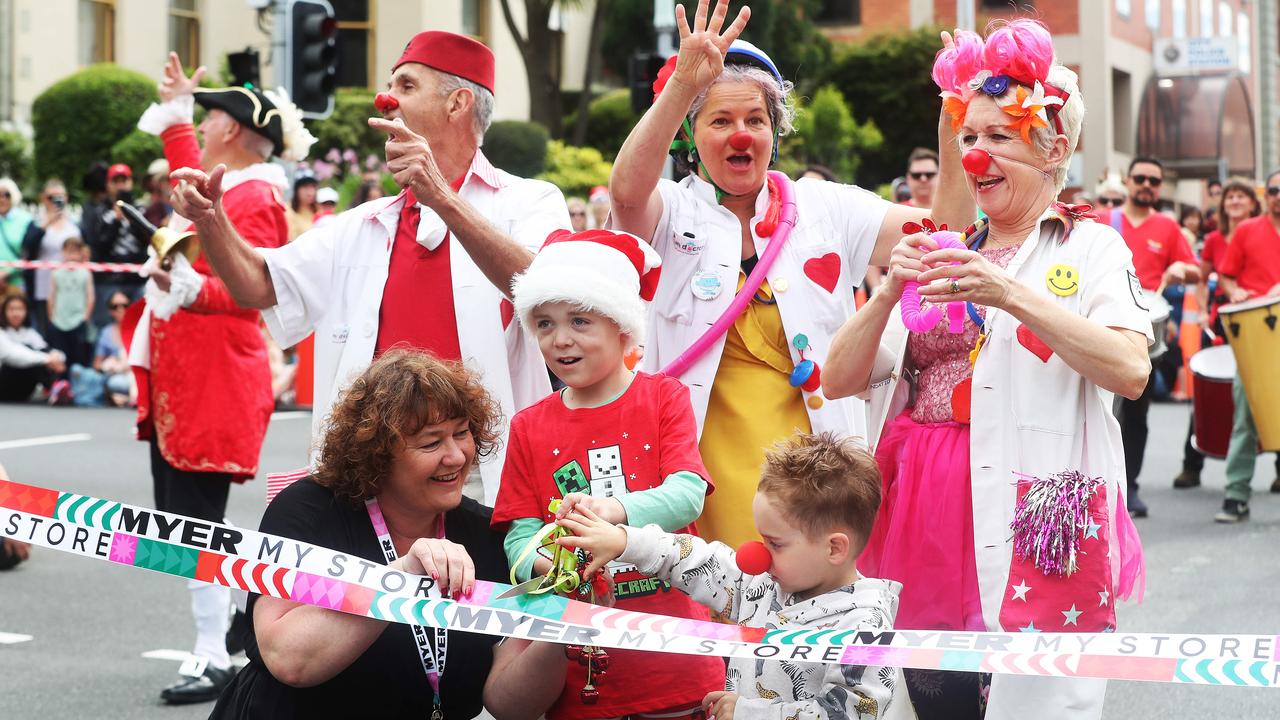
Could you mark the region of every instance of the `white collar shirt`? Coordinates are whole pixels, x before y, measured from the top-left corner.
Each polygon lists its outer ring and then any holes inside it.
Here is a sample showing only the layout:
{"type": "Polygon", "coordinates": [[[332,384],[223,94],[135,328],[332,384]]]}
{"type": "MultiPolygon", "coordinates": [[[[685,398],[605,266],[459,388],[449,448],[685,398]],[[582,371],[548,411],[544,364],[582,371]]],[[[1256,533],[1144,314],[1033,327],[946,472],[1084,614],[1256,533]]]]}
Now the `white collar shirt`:
{"type": "MultiPolygon", "coordinates": [[[[315,410],[313,420],[313,453],[324,433],[327,414],[341,391],[368,366],[373,357],[390,257],[401,209],[412,196],[405,192],[398,196],[374,200],[342,213],[324,227],[314,228],[282,248],[258,250],[266,260],[278,303],[262,312],[271,335],[283,347],[293,346],[315,331],[315,410]]],[[[432,250],[448,237],[458,336],[464,362],[481,375],[482,382],[500,406],[505,419],[550,393],[549,377],[536,343],[510,314],[510,301],[490,282],[433,210],[422,206],[416,242],[432,250]]],[[[535,253],[552,231],[571,226],[562,193],[550,183],[517,177],[493,167],[478,150],[458,194],[499,229],[535,253]]],[[[487,504],[494,504],[504,456],[501,447],[480,466],[487,504]]]]}

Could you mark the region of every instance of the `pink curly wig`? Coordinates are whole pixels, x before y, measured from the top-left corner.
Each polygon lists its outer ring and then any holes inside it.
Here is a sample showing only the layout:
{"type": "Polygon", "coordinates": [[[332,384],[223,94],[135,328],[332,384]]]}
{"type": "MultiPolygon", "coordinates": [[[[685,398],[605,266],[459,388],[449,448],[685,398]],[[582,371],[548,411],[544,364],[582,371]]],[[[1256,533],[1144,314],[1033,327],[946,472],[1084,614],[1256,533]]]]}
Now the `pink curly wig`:
{"type": "Polygon", "coordinates": [[[985,41],[975,33],[963,30],[956,33],[954,48],[938,51],[932,71],[932,77],[941,90],[953,93],[967,99],[973,94],[968,85],[969,81],[984,69],[994,76],[1006,75],[1020,84],[1030,86],[1037,82],[1045,83],[1054,58],[1052,39],[1046,26],[1037,20],[1019,19],[1011,22],[997,21],[985,41]]]}

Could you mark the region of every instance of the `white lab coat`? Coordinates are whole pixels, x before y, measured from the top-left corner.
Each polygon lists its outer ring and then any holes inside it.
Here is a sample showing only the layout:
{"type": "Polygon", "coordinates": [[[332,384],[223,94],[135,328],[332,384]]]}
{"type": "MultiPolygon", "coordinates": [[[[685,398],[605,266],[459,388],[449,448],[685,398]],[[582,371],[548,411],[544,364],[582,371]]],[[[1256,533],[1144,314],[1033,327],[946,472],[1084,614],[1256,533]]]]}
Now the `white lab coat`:
{"type": "MultiPolygon", "coordinates": [[[[399,215],[408,194],[375,200],[340,214],[332,223],[310,230],[283,248],[259,250],[267,262],[278,304],[262,313],[276,343],[288,348],[315,331],[315,411],[313,419],[313,458],[324,432],[327,414],[341,391],[372,362],[385,283],[399,215]]],[[[465,363],[478,372],[507,419],[551,392],[546,367],[534,340],[522,331],[519,320],[511,318],[504,329],[502,304],[507,298],[484,275],[454,236],[448,235],[459,343],[465,363]]],[[[516,177],[493,167],[478,150],[460,192],[461,197],[515,241],[535,252],[552,231],[569,227],[569,219],[562,193],[549,183],[516,177]]],[[[439,246],[448,230],[435,212],[423,206],[417,241],[431,250],[439,246]]],[[[494,504],[505,454],[501,447],[480,466],[487,504],[494,504]]]]}
{"type": "MultiPolygon", "coordinates": [[[[1111,540],[1110,567],[1113,580],[1119,576],[1120,553],[1116,549],[1116,498],[1125,491],[1125,470],[1119,426],[1111,411],[1114,394],[1085,379],[1054,354],[1045,362],[1021,346],[1016,336],[1019,320],[1004,312],[988,309],[986,341],[974,368],[970,434],[971,485],[977,574],[985,625],[989,631],[1018,631],[1001,624],[1001,608],[1014,597],[1010,570],[1013,559],[1010,526],[1017,498],[1016,473],[1045,478],[1067,469],[1105,479],[1111,540]]],[[[1142,332],[1152,343],[1151,326],[1132,264],[1132,255],[1121,236],[1106,224],[1080,221],[1063,241],[1063,222],[1046,213],[1005,270],[1017,280],[1067,308],[1105,326],[1142,332]],[[1046,285],[1050,269],[1059,264],[1071,265],[1079,279],[1079,290],[1063,298],[1051,293],[1046,285]]],[[[1034,717],[1043,720],[1100,717],[1106,682],[996,675],[986,718],[993,720],[1034,717]]],[[[885,422],[894,418],[901,407],[906,334],[895,308],[873,371],[869,403],[878,438],[885,422]]]]}
{"type": "MultiPolygon", "coordinates": [[[[809,346],[804,356],[822,367],[837,329],[855,312],[854,289],[861,283],[889,202],[857,187],[804,178],[795,183],[797,224],[767,275],[785,329],[793,362],[800,362],[800,353],[792,341],[799,333],[807,336],[809,346]]],[[[692,175],[679,183],[663,180],[658,185],[663,201],[663,213],[650,242],[663,258],[660,282],[649,312],[649,339],[645,347],[644,370],[657,372],[681,354],[723,313],[734,297],[741,260],[741,221],[716,201],[714,186],[692,175]],[[715,298],[703,300],[690,287],[697,274],[717,278],[721,292],[715,298]]],[[[859,398],[826,399],[819,390],[803,393],[812,429],[866,437],[865,405],[859,398]]],[[[711,391],[725,343],[724,335],[680,377],[691,389],[691,399],[701,436],[711,391]]],[[[758,258],[762,257],[769,239],[755,235],[755,226],[769,207],[767,187],[760,189],[751,228],[758,258]]]]}

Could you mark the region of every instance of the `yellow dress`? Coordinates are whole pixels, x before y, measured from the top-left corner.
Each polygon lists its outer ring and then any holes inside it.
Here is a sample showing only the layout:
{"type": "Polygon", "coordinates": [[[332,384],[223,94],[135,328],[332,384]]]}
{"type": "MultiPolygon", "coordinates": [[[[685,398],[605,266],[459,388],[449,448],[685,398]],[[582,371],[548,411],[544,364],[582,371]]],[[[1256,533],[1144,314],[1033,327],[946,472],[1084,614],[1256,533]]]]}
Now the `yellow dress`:
{"type": "MultiPolygon", "coordinates": [[[[752,302],[727,332],[726,342],[712,388],[700,443],[701,455],[716,488],[708,498],[696,525],[701,536],[709,540],[718,540],[735,548],[744,541],[759,539],[754,524],[751,506],[767,447],[798,432],[809,432],[811,427],[801,390],[787,382],[794,365],[789,353],[789,343],[768,282],[763,283],[752,302]]],[[[745,275],[739,272],[738,289],[745,283],[745,275]]]]}

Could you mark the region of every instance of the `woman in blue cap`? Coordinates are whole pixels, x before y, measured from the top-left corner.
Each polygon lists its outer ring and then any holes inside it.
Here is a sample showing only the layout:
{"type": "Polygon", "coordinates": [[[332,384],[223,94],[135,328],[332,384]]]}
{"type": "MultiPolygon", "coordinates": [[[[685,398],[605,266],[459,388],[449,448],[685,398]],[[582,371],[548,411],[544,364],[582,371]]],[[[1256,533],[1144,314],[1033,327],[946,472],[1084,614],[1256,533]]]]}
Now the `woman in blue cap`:
{"type": "MultiPolygon", "coordinates": [[[[650,311],[651,328],[643,362],[649,371],[666,369],[689,385],[700,432],[700,450],[718,489],[708,500],[698,528],[704,536],[736,545],[755,536],[749,510],[765,448],[797,431],[866,435],[864,404],[856,398],[828,399],[821,394],[820,373],[836,329],[854,312],[853,293],[869,264],[885,265],[905,223],[920,221],[931,211],[895,205],[857,187],[813,179],[800,179],[788,194],[785,177],[765,176],[777,155],[778,138],[791,132],[795,110],[791,87],[766,53],[738,38],[751,14],[745,7],[726,29],[727,0],[719,0],[709,15],[709,0],[701,0],[691,26],[677,4],[680,51],[659,74],[654,105],[635,127],[618,156],[611,179],[613,226],[647,239],[663,258],[662,278],[650,311]],[[703,336],[741,291],[752,299],[720,337],[703,336]],[[660,178],[668,149],[688,176],[678,183],[660,178]],[[796,220],[788,238],[779,217],[782,197],[795,198],[796,220]],[[774,240],[786,240],[779,251],[766,252],[774,240]],[[706,350],[693,358],[690,347],[706,350]]],[[[963,177],[949,125],[940,124],[942,156],[940,191],[933,218],[957,227],[972,221],[972,202],[957,181],[963,177]]]]}

